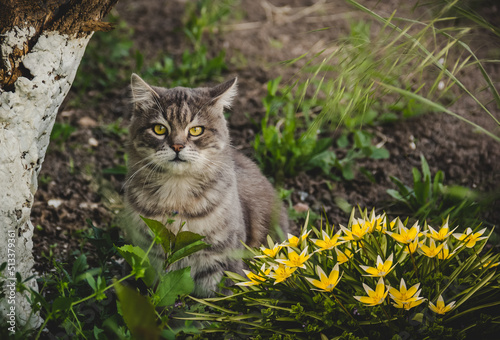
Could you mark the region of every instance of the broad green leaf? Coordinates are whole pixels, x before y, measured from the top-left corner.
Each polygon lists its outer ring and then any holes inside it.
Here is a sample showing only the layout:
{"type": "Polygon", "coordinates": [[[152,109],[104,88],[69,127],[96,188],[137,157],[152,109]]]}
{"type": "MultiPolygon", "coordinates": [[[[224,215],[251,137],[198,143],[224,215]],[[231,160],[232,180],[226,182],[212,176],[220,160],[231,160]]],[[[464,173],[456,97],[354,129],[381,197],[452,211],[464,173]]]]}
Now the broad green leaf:
{"type": "Polygon", "coordinates": [[[397,190],[391,189],[387,189],[386,191],[389,195],[397,200],[403,201],[404,199],[397,190]]]}
{"type": "Polygon", "coordinates": [[[69,309],[70,308],[72,303],[72,299],[68,297],[57,297],[52,304],[52,312],[60,311],[64,311],[69,309]]]}
{"type": "Polygon", "coordinates": [[[165,253],[169,253],[171,248],[171,243],[175,237],[173,233],[162,223],[158,221],[145,218],[141,216],[141,217],[146,224],[154,234],[156,238],[161,245],[165,252],[165,253]]]}
{"type": "Polygon", "coordinates": [[[95,339],[99,339],[99,334],[100,334],[104,332],[104,330],[99,328],[96,326],[94,326],[93,333],[95,339]]]}
{"type": "Polygon", "coordinates": [[[372,147],[371,150],[371,156],[369,156],[373,159],[386,159],[390,157],[390,154],[388,150],[382,147],[378,148],[376,147],[372,147]]]}
{"type": "Polygon", "coordinates": [[[355,146],[359,148],[364,148],[362,147],[370,146],[371,141],[367,134],[360,130],[357,130],[354,134],[354,138],[355,146]]]}
{"type": "Polygon", "coordinates": [[[340,148],[346,148],[350,145],[349,144],[348,136],[344,134],[345,135],[343,135],[337,139],[337,146],[340,148]]]}
{"type": "Polygon", "coordinates": [[[151,265],[149,259],[144,251],[140,247],[129,245],[124,245],[124,246],[117,248],[122,257],[123,257],[132,268],[135,274],[136,279],[140,278],[144,281],[147,286],[151,286],[153,284],[156,277],[156,273],[155,269],[151,265]]]}
{"type": "Polygon", "coordinates": [[[342,168],[342,175],[346,180],[350,180],[354,179],[355,176],[353,171],[352,166],[350,163],[346,163],[348,164],[344,164],[344,165],[342,168]]]}
{"type": "Polygon", "coordinates": [[[191,276],[190,271],[190,266],[182,269],[167,272],[161,279],[155,294],[157,297],[159,302],[158,302],[157,306],[164,307],[169,306],[175,303],[177,296],[190,294],[194,288],[194,282],[191,276]]]}
{"type": "Polygon", "coordinates": [[[199,240],[171,254],[167,259],[168,264],[172,264],[189,255],[206,248],[211,246],[204,242],[200,240],[199,240]]]}
{"type": "Polygon", "coordinates": [[[421,176],[420,171],[416,168],[412,168],[413,179],[414,181],[414,186],[421,182],[421,176]]]}
{"type": "Polygon", "coordinates": [[[204,238],[206,237],[189,231],[181,231],[176,235],[175,240],[174,246],[172,252],[173,253],[187,246],[204,238]]]}
{"type": "Polygon", "coordinates": [[[95,292],[97,289],[96,281],[95,280],[91,274],[87,272],[85,275],[88,283],[95,292]]]}
{"type": "Polygon", "coordinates": [[[116,292],[121,305],[121,311],[126,324],[135,339],[141,339],[154,340],[159,339],[160,330],[157,325],[156,318],[155,309],[148,299],[132,289],[117,283],[115,286],[116,292]]]}
{"type": "Polygon", "coordinates": [[[85,254],[81,254],[74,263],[72,269],[72,278],[74,282],[77,282],[77,277],[88,268],[87,259],[85,254]]]}

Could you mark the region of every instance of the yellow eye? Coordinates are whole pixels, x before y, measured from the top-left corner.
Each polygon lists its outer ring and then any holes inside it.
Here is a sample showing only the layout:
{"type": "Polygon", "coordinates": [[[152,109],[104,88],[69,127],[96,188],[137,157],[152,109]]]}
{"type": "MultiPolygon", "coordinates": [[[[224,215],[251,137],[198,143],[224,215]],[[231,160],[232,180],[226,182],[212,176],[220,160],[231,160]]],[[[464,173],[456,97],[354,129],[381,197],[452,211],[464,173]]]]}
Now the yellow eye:
{"type": "Polygon", "coordinates": [[[201,135],[204,131],[204,127],[198,126],[196,127],[194,127],[190,128],[189,133],[192,136],[197,136],[201,135]]]}
{"type": "Polygon", "coordinates": [[[157,124],[153,126],[153,130],[155,134],[159,135],[163,135],[167,133],[167,130],[165,126],[160,124],[157,124]]]}

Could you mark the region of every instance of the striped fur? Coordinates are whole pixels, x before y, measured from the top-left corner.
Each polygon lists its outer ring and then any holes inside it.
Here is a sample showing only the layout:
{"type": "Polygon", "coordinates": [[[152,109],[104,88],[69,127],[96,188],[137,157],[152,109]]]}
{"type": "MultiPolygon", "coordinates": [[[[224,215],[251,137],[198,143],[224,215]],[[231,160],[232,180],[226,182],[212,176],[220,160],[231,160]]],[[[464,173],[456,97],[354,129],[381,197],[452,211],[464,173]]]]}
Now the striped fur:
{"type": "Polygon", "coordinates": [[[206,236],[204,241],[212,246],[174,264],[173,269],[189,266],[196,285],[195,294],[199,296],[212,296],[225,271],[242,272],[243,263],[239,257],[243,248],[241,241],[251,246],[261,246],[272,225],[279,225],[286,235],[288,228],[288,219],[282,203],[278,202],[273,188],[254,163],[231,147],[228,129],[222,110],[229,105],[236,92],[236,78],[212,88],[179,88],[168,89],[149,86],[138,75],[132,75],[132,86],[134,109],[130,130],[129,157],[129,170],[125,187],[125,195],[130,217],[127,232],[132,239],[142,245],[148,244],[147,230],[139,216],[166,222],[169,218],[176,221],[168,227],[176,234],[184,221],[184,229],[206,236]],[[166,126],[167,134],[160,136],[154,133],[153,127],[156,123],[166,126]],[[188,129],[201,125],[205,131],[199,136],[191,136],[188,129]],[[177,155],[174,145],[183,147],[177,155]]]}

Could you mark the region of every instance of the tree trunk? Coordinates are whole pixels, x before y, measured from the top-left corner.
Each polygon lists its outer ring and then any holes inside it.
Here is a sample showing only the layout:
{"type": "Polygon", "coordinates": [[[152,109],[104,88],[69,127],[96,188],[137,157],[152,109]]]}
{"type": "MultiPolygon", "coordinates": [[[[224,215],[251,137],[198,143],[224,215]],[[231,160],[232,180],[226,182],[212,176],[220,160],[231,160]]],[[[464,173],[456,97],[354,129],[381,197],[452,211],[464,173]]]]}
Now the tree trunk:
{"type": "MultiPolygon", "coordinates": [[[[20,293],[15,290],[15,273],[18,272],[24,280],[33,275],[32,237],[34,228],[29,220],[33,198],[38,186],[37,179],[47,148],[51,131],[59,108],[70,88],[89,39],[94,31],[111,29],[110,24],[99,22],[119,0],[0,0],[0,234],[0,264],[6,262],[4,293],[7,298],[0,302],[0,316],[6,319],[9,330],[14,333],[17,326],[24,325],[34,328],[40,326],[41,318],[37,315],[31,315],[31,307],[26,297],[29,293],[20,293]]],[[[28,285],[37,290],[36,282],[33,278],[28,285]]]]}

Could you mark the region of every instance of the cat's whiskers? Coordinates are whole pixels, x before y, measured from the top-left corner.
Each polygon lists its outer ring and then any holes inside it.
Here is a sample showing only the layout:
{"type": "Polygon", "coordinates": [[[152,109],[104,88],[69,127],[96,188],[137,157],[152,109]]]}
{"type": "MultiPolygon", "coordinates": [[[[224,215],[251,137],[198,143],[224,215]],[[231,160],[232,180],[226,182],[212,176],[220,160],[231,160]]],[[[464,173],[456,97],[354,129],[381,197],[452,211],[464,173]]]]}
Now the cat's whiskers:
{"type": "Polygon", "coordinates": [[[167,156],[165,152],[160,152],[155,154],[155,162],[153,162],[153,167],[149,169],[150,171],[149,173],[144,180],[143,184],[143,188],[145,188],[146,184],[150,184],[151,188],[158,185],[152,182],[149,182],[149,179],[153,177],[153,175],[159,172],[158,170],[163,168],[164,167],[160,164],[166,160],[167,161],[169,160],[163,159],[167,156]]]}
{"type": "Polygon", "coordinates": [[[232,169],[230,165],[229,166],[226,162],[220,161],[216,161],[218,160],[208,158],[207,156],[195,150],[186,150],[184,154],[185,155],[189,157],[188,161],[195,163],[201,163],[205,165],[211,165],[228,170],[232,169]]]}
{"type": "Polygon", "coordinates": [[[132,166],[129,167],[132,168],[143,162],[149,161],[145,165],[141,167],[137,170],[130,176],[128,178],[125,182],[122,187],[122,191],[129,183],[129,182],[133,180],[136,175],[154,162],[154,154],[148,156],[141,160],[137,162],[132,166]]]}
{"type": "Polygon", "coordinates": [[[221,161],[213,160],[210,159],[204,156],[200,156],[200,159],[201,157],[203,163],[208,167],[206,168],[212,172],[225,174],[231,172],[233,168],[227,164],[221,161]]]}

